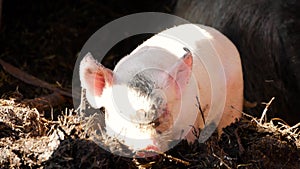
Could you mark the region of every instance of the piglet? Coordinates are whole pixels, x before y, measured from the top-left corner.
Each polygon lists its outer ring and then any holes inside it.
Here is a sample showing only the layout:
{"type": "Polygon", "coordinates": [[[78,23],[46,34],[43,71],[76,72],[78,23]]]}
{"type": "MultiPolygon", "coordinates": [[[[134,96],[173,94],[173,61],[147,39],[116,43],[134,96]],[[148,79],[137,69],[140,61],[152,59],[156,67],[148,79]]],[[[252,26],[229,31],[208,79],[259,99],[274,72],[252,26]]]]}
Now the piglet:
{"type": "Polygon", "coordinates": [[[197,139],[192,130],[200,128],[204,130],[200,134],[199,141],[205,141],[216,128],[221,132],[222,128],[228,125],[241,116],[239,112],[232,109],[232,106],[242,111],[243,95],[243,82],[241,64],[238,51],[229,39],[213,28],[201,25],[185,24],[162,31],[146,41],[119,62],[113,71],[105,67],[95,60],[91,53],[87,53],[80,63],[80,79],[82,88],[86,89],[86,97],[88,102],[93,108],[105,108],[105,124],[107,134],[122,141],[135,151],[146,150],[165,151],[174,146],[173,141],[183,139],[187,139],[190,143],[197,139]]]}

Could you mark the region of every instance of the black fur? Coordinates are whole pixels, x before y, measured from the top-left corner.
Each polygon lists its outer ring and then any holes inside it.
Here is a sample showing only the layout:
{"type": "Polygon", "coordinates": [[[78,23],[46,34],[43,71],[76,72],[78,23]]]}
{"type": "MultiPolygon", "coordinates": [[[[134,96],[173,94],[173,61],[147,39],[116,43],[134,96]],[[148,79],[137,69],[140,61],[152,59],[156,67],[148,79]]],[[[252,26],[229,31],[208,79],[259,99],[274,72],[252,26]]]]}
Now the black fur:
{"type": "Polygon", "coordinates": [[[160,90],[156,90],[154,89],[158,89],[154,81],[149,78],[144,74],[143,73],[139,73],[138,75],[137,73],[129,83],[129,87],[135,90],[141,97],[145,97],[148,98],[151,103],[151,104],[150,108],[148,112],[144,112],[145,114],[141,120],[140,118],[141,123],[142,121],[146,122],[150,122],[149,124],[157,119],[164,112],[166,108],[166,104],[164,100],[158,92],[163,92],[160,90]]]}
{"type": "Polygon", "coordinates": [[[129,83],[129,87],[137,91],[142,95],[145,96],[149,96],[152,92],[154,90],[155,84],[151,79],[146,77],[146,76],[141,73],[137,73],[129,83]]]}
{"type": "MultiPolygon", "coordinates": [[[[243,68],[245,92],[245,98],[250,101],[256,101],[257,103],[268,102],[274,95],[275,99],[272,104],[268,113],[269,117],[280,117],[292,124],[300,122],[300,32],[299,25],[300,15],[300,3],[296,0],[178,0],[176,10],[176,14],[194,23],[199,23],[214,27],[219,30],[229,38],[236,46],[240,52],[243,68]]],[[[255,112],[262,112],[265,105],[259,104],[255,112]]]]}

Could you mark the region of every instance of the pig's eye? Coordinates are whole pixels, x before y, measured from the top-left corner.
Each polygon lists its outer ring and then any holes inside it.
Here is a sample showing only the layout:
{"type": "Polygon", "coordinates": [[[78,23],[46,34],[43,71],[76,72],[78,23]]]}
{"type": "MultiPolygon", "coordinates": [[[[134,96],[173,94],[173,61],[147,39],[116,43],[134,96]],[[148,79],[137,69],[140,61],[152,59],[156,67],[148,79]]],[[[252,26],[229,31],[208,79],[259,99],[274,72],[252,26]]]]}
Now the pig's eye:
{"type": "Polygon", "coordinates": [[[144,109],[140,109],[136,111],[136,119],[137,119],[139,123],[143,124],[147,124],[148,119],[147,118],[147,114],[145,110],[144,109]]]}
{"type": "Polygon", "coordinates": [[[101,107],[100,109],[101,113],[105,113],[106,109],[105,111],[105,107],[101,107]]]}
{"type": "Polygon", "coordinates": [[[159,119],[157,117],[155,120],[150,123],[154,128],[158,127],[160,124],[159,119]]]}
{"type": "Polygon", "coordinates": [[[145,117],[146,115],[146,113],[144,109],[140,109],[135,112],[140,116],[144,115],[145,117]]]}

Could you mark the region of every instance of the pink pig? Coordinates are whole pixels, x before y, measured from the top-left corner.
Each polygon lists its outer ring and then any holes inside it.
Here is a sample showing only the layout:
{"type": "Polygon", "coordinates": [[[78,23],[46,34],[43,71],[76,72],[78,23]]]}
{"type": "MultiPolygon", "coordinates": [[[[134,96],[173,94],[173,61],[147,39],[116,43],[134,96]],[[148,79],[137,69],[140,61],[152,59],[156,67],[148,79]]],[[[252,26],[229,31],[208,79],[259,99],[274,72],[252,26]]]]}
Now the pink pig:
{"type": "MultiPolygon", "coordinates": [[[[177,139],[186,138],[190,143],[197,138],[191,132],[193,127],[202,129],[208,126],[216,126],[220,134],[222,129],[241,116],[239,112],[232,109],[232,106],[242,111],[243,97],[243,82],[240,58],[237,50],[230,40],[213,28],[201,25],[183,24],[166,30],[150,38],[119,62],[113,71],[104,67],[94,59],[89,52],[80,63],[80,75],[81,85],[86,91],[87,100],[93,108],[105,108],[105,121],[107,135],[118,138],[135,151],[144,150],[150,150],[165,151],[172,147],[171,142],[177,139]],[[204,120],[199,110],[198,100],[204,113],[204,120]]],[[[207,137],[204,133],[203,137],[207,137]]]]}

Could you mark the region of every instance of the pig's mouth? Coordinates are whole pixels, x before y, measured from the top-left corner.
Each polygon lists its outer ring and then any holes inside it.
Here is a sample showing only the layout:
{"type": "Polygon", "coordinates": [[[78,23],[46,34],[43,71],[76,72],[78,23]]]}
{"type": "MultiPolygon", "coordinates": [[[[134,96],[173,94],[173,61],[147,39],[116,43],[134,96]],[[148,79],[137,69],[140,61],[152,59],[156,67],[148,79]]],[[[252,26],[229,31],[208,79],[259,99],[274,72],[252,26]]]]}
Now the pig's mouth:
{"type": "Polygon", "coordinates": [[[152,145],[148,145],[145,150],[150,151],[154,151],[158,152],[159,150],[160,149],[156,146],[152,145]]]}
{"type": "Polygon", "coordinates": [[[155,156],[159,154],[159,148],[156,146],[152,145],[148,145],[145,149],[140,150],[136,152],[136,157],[143,158],[151,157],[155,156]]]}

